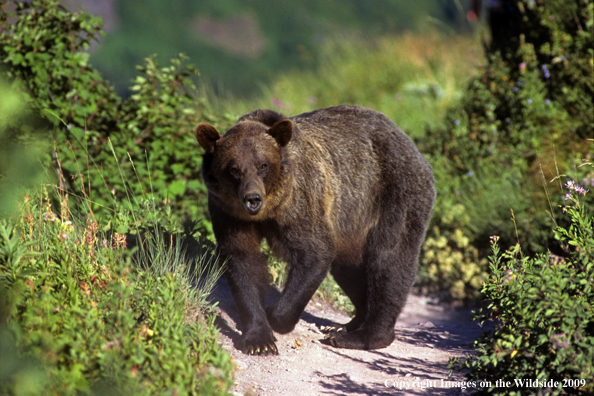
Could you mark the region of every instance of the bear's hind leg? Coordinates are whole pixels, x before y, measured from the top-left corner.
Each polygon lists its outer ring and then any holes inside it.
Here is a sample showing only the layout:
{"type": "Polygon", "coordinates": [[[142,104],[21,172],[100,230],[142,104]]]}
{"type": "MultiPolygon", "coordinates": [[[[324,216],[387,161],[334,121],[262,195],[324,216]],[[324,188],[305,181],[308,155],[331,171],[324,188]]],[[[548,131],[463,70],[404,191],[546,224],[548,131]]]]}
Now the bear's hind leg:
{"type": "Polygon", "coordinates": [[[371,230],[368,236],[363,259],[367,277],[367,310],[365,319],[361,326],[354,331],[334,336],[330,341],[333,346],[342,348],[371,350],[389,346],[395,338],[394,329],[396,321],[406,302],[408,294],[416,276],[417,263],[421,245],[424,238],[426,219],[414,219],[408,218],[408,224],[404,225],[405,214],[385,216],[375,228],[371,230]]]}
{"type": "Polygon", "coordinates": [[[362,325],[367,315],[367,279],[365,268],[361,263],[357,265],[353,265],[337,263],[333,263],[331,273],[336,282],[350,299],[355,308],[355,317],[348,323],[336,329],[331,328],[326,330],[342,331],[351,332],[356,330],[362,325]]]}

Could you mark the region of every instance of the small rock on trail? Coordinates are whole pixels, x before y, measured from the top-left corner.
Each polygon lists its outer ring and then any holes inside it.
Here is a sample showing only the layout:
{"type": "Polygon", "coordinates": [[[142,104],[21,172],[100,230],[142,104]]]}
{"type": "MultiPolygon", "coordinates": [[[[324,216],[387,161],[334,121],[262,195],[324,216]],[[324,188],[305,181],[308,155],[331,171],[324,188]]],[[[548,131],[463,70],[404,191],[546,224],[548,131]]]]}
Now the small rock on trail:
{"type": "MultiPolygon", "coordinates": [[[[465,380],[462,374],[456,372],[449,378],[447,364],[450,358],[470,354],[470,344],[483,330],[471,320],[470,309],[455,309],[446,304],[434,304],[430,299],[411,294],[405,307],[396,324],[396,340],[387,348],[371,351],[337,349],[325,343],[321,327],[347,323],[350,318],[327,303],[314,298],[307,307],[294,331],[284,335],[276,334],[279,356],[249,356],[242,353],[236,348],[241,336],[239,321],[234,303],[225,281],[221,278],[211,296],[212,302],[219,302],[216,323],[220,330],[222,347],[229,352],[236,365],[234,385],[230,392],[235,395],[372,395],[457,395],[470,392],[463,384],[465,380]]],[[[273,302],[278,295],[278,291],[274,289],[268,295],[273,302]]]]}

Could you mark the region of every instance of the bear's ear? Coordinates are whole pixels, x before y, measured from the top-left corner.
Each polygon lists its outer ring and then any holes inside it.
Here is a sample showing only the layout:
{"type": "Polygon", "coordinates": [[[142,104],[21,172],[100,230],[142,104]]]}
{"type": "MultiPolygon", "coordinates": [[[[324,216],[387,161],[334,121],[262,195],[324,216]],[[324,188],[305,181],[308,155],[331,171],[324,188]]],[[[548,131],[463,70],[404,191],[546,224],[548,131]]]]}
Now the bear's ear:
{"type": "Polygon", "coordinates": [[[290,141],[292,137],[293,133],[293,123],[289,120],[285,119],[277,122],[269,129],[268,133],[275,139],[278,144],[282,147],[286,146],[290,141]]]}
{"type": "Polygon", "coordinates": [[[204,149],[207,153],[211,154],[214,153],[215,146],[215,142],[221,138],[221,135],[217,132],[215,128],[208,124],[202,123],[196,129],[196,137],[199,143],[204,149]]]}

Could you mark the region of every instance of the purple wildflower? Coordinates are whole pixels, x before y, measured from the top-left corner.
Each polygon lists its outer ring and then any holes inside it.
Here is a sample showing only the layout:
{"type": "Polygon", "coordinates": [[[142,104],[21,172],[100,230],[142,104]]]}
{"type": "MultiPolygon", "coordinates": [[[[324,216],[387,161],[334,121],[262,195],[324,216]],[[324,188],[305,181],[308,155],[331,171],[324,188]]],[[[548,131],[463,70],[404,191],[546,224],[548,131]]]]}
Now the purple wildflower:
{"type": "MultiPolygon", "coordinates": [[[[572,194],[571,193],[572,191],[585,196],[589,191],[590,190],[586,189],[580,185],[577,184],[571,180],[568,180],[565,185],[565,186],[570,192],[566,194],[565,199],[567,200],[572,198],[572,194]]],[[[586,178],[585,181],[587,180],[586,178]]]]}
{"type": "Polygon", "coordinates": [[[585,189],[579,185],[574,187],[574,191],[583,195],[584,195],[590,191],[586,189],[585,189]]]}

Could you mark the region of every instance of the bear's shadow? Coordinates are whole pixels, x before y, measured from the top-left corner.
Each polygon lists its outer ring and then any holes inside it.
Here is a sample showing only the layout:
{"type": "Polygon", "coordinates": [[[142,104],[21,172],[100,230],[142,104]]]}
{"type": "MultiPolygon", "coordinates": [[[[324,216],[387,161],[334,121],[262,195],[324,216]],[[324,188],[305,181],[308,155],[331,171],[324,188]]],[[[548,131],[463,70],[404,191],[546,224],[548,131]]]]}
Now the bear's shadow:
{"type": "MultiPolygon", "coordinates": [[[[238,314],[231,292],[224,276],[218,280],[216,285],[210,295],[210,302],[217,305],[220,310],[226,313],[229,318],[235,323],[234,329],[221,314],[217,313],[214,323],[218,328],[221,333],[230,338],[235,348],[239,350],[239,345],[241,338],[241,325],[238,314]]],[[[320,317],[313,315],[306,311],[301,314],[301,319],[308,323],[316,325],[319,328],[323,326],[337,326],[339,323],[320,317]]],[[[273,304],[279,297],[281,293],[276,287],[269,286],[266,301],[266,306],[273,304]]]]}

